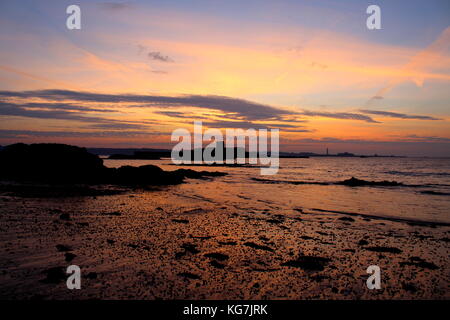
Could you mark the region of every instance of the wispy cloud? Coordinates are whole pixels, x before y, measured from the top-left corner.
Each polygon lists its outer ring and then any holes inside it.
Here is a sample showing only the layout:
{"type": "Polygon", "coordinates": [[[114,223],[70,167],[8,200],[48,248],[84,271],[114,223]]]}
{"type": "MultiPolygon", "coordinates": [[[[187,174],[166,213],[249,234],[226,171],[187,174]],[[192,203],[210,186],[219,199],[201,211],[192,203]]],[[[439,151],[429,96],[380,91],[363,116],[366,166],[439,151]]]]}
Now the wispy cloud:
{"type": "Polygon", "coordinates": [[[8,106],[14,106],[19,108],[32,109],[46,109],[55,110],[78,111],[87,112],[104,113],[117,112],[117,110],[104,108],[95,108],[91,106],[83,106],[77,105],[70,103],[38,103],[34,102],[19,104],[7,103],[0,101],[0,107],[8,106]]]}
{"type": "Polygon", "coordinates": [[[164,55],[159,52],[150,52],[146,55],[152,60],[154,60],[162,62],[174,62],[174,60],[168,56],[166,55],[164,55]]]}
{"type": "Polygon", "coordinates": [[[134,107],[179,107],[183,106],[217,110],[224,112],[224,113],[241,117],[246,120],[258,120],[279,119],[284,115],[293,115],[297,112],[282,109],[242,99],[211,95],[194,95],[172,96],[139,95],[133,94],[105,94],[89,92],[62,90],[55,90],[15,91],[0,91],[0,97],[11,98],[20,98],[24,99],[35,98],[45,99],[51,101],[58,101],[71,100],[83,102],[124,103],[135,103],[134,107]]]}
{"type": "Polygon", "coordinates": [[[419,142],[437,142],[450,143],[450,138],[434,136],[421,136],[413,134],[411,135],[406,136],[406,140],[410,141],[419,142]]]}
{"type": "Polygon", "coordinates": [[[429,46],[419,52],[410,59],[408,63],[399,70],[403,76],[393,78],[382,88],[378,90],[376,94],[367,101],[366,105],[368,105],[376,99],[382,99],[388,92],[401,83],[406,81],[411,80],[418,86],[422,86],[425,79],[444,79],[448,80],[449,78],[448,74],[436,75],[426,71],[438,61],[442,60],[445,56],[446,51],[450,48],[450,27],[446,27],[441,33],[429,46]]]}
{"type": "Polygon", "coordinates": [[[304,110],[300,112],[300,114],[311,117],[321,117],[337,119],[353,120],[357,120],[364,121],[370,123],[379,123],[379,122],[366,115],[356,113],[340,112],[326,112],[314,111],[304,110]]]}
{"type": "Polygon", "coordinates": [[[413,115],[402,113],[386,111],[382,111],[372,110],[363,109],[358,111],[366,114],[377,115],[385,117],[395,118],[402,119],[406,119],[425,120],[443,120],[441,119],[430,116],[422,115],[413,115]]]}
{"type": "MultiPolygon", "coordinates": [[[[0,101],[0,115],[5,116],[12,116],[39,119],[46,119],[69,120],[93,124],[96,126],[112,128],[123,130],[124,129],[141,129],[147,127],[147,125],[139,122],[117,120],[104,117],[86,115],[86,111],[84,108],[80,108],[77,112],[73,112],[73,107],[70,111],[62,109],[33,109],[34,104],[20,104],[4,102],[0,101]]],[[[65,106],[64,104],[59,106],[65,106]]],[[[90,112],[92,110],[86,110],[90,112]]]]}
{"type": "Polygon", "coordinates": [[[138,136],[153,135],[154,133],[146,131],[51,131],[29,130],[8,130],[0,129],[0,139],[11,138],[38,137],[78,137],[85,138],[98,137],[129,137],[138,136]]]}
{"type": "Polygon", "coordinates": [[[213,128],[226,128],[247,129],[251,128],[256,129],[279,129],[283,128],[283,131],[296,132],[311,132],[311,130],[303,128],[301,125],[291,124],[282,124],[278,123],[274,124],[266,123],[258,123],[243,121],[205,121],[202,125],[213,128]]]}
{"type": "Polygon", "coordinates": [[[208,117],[204,116],[197,115],[195,114],[182,112],[174,111],[155,111],[154,113],[163,115],[169,117],[175,118],[190,119],[202,120],[203,119],[209,119],[208,117]]]}

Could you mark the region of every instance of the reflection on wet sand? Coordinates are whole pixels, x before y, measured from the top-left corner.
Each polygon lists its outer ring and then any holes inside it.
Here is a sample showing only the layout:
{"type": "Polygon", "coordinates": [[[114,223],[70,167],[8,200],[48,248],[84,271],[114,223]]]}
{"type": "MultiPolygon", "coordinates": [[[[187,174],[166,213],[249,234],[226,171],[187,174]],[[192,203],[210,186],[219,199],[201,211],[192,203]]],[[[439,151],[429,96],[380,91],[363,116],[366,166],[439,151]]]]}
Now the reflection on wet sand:
{"type": "Polygon", "coordinates": [[[124,194],[91,197],[44,199],[2,196],[1,235],[1,298],[84,298],[215,299],[310,299],[333,298],[356,299],[387,298],[448,298],[448,226],[419,226],[397,221],[379,220],[361,216],[348,217],[341,214],[288,206],[275,210],[245,199],[224,204],[199,197],[185,197],[183,188],[188,185],[180,185],[153,191],[137,191],[124,194]],[[80,265],[82,272],[82,290],[67,290],[62,272],[68,264],[80,265]],[[368,290],[365,284],[368,275],[364,270],[373,263],[382,267],[382,290],[368,290]]]}

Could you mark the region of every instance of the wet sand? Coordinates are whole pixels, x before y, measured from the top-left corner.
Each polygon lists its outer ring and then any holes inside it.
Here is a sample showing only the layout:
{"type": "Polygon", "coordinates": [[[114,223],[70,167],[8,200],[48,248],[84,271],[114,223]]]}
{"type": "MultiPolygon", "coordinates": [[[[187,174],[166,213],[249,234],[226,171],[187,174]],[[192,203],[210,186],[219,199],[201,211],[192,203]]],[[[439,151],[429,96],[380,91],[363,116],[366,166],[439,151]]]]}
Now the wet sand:
{"type": "Polygon", "coordinates": [[[418,225],[407,222],[347,215],[340,212],[323,212],[309,208],[274,209],[270,207],[221,204],[199,197],[191,197],[179,191],[179,186],[172,186],[149,191],[138,190],[117,194],[75,197],[42,198],[24,197],[3,193],[0,197],[0,298],[5,299],[450,299],[449,248],[450,226],[418,225]],[[65,268],[72,263],[80,266],[82,274],[81,290],[69,290],[66,286],[65,268]],[[367,268],[371,265],[381,266],[382,290],[370,290],[366,288],[367,268]]]}

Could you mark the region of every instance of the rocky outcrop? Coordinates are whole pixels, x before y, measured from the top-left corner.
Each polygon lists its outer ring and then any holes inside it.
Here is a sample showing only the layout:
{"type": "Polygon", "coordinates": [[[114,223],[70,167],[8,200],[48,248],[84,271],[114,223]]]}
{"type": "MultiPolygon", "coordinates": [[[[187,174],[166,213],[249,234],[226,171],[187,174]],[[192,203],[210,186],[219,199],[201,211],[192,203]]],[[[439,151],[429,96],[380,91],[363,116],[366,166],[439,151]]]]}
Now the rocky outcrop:
{"type": "Polygon", "coordinates": [[[129,166],[123,166],[119,168],[107,168],[99,157],[90,153],[84,148],[61,144],[12,144],[0,150],[0,179],[25,182],[35,182],[53,184],[111,184],[136,186],[155,185],[169,185],[182,183],[185,178],[198,179],[213,176],[222,176],[226,173],[203,171],[199,172],[191,170],[181,169],[173,171],[165,171],[155,165],[146,165],[137,167],[129,166]]]}
{"type": "Polygon", "coordinates": [[[400,186],[404,184],[394,181],[368,181],[359,179],[352,177],[352,178],[339,182],[335,183],[339,185],[354,186],[400,186]]]}

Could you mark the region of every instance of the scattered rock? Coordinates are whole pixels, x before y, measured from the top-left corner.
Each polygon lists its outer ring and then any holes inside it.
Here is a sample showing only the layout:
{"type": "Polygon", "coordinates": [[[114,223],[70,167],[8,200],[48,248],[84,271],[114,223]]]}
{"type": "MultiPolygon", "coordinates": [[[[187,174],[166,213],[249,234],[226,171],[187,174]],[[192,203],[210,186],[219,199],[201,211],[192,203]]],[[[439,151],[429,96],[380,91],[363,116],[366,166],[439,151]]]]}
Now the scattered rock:
{"type": "Polygon", "coordinates": [[[182,245],[182,248],[187,252],[189,252],[193,254],[196,254],[200,252],[196,247],[197,247],[196,245],[188,243],[186,243],[182,245]]]}
{"type": "Polygon", "coordinates": [[[369,242],[367,240],[361,239],[358,243],[359,246],[364,246],[369,244],[369,242]]]}
{"type": "Polygon", "coordinates": [[[236,241],[219,241],[219,244],[222,245],[230,245],[234,246],[238,244],[237,243],[236,241]]]}
{"type": "Polygon", "coordinates": [[[341,217],[337,219],[343,221],[353,222],[356,221],[352,218],[350,217],[341,217]]]}
{"type": "Polygon", "coordinates": [[[50,268],[42,272],[46,274],[46,278],[42,280],[41,281],[41,282],[46,283],[57,284],[61,282],[65,281],[67,276],[63,267],[57,266],[59,267],[56,267],[50,268]]]}
{"type": "Polygon", "coordinates": [[[391,253],[398,254],[402,252],[403,251],[399,249],[394,247],[385,247],[381,246],[383,247],[365,247],[364,249],[375,252],[380,252],[391,253]]]}
{"type": "Polygon", "coordinates": [[[220,263],[215,260],[211,260],[213,261],[210,261],[210,265],[216,268],[220,269],[224,269],[225,265],[220,263]]]}
{"type": "Polygon", "coordinates": [[[172,221],[177,223],[188,224],[189,222],[189,220],[183,219],[172,219],[172,221]]]}
{"type": "Polygon", "coordinates": [[[220,253],[208,253],[203,256],[213,259],[215,259],[221,261],[227,260],[229,257],[230,256],[220,253]]]}
{"type": "Polygon", "coordinates": [[[440,268],[432,262],[428,262],[423,259],[419,257],[410,257],[408,262],[401,262],[398,264],[402,265],[406,265],[418,267],[425,269],[436,270],[440,268]]]}
{"type": "Polygon", "coordinates": [[[324,279],[328,279],[329,277],[322,275],[313,275],[315,276],[311,276],[310,279],[314,281],[319,282],[323,281],[324,279]]]}
{"type": "Polygon", "coordinates": [[[420,191],[420,193],[425,194],[432,195],[449,196],[450,196],[450,193],[434,191],[430,190],[423,190],[425,191],[420,191]]]}
{"type": "Polygon", "coordinates": [[[405,291],[408,291],[412,293],[416,293],[418,289],[414,284],[410,283],[404,283],[403,282],[402,287],[405,291]]]}
{"type": "Polygon", "coordinates": [[[65,254],[65,261],[70,262],[76,257],[76,255],[72,253],[68,252],[66,253],[65,254]]]}
{"type": "Polygon", "coordinates": [[[121,216],[121,213],[117,211],[113,211],[115,212],[107,212],[101,213],[101,215],[108,216],[121,216]]]}
{"type": "Polygon", "coordinates": [[[283,223],[283,221],[278,219],[267,219],[266,222],[274,224],[278,224],[283,223]]]}
{"type": "Polygon", "coordinates": [[[183,273],[178,273],[179,276],[190,279],[194,279],[195,280],[200,279],[200,276],[189,272],[181,272],[183,273]]]}
{"type": "Polygon", "coordinates": [[[255,249],[263,250],[272,252],[275,251],[271,248],[267,246],[263,245],[259,245],[255,243],[251,242],[245,242],[244,245],[255,249]]]}
{"type": "Polygon", "coordinates": [[[68,213],[64,213],[60,215],[59,218],[60,220],[69,221],[71,220],[70,215],[68,213]]]}
{"type": "Polygon", "coordinates": [[[308,256],[300,256],[295,260],[291,260],[281,264],[281,266],[286,266],[291,267],[300,268],[307,271],[320,271],[324,270],[324,266],[330,262],[331,260],[327,258],[322,257],[308,256]]]}
{"type": "Polygon", "coordinates": [[[57,246],[56,244],[56,249],[60,252],[65,252],[72,251],[72,248],[69,246],[67,246],[62,244],[58,244],[57,246]]]}
{"type": "Polygon", "coordinates": [[[204,240],[208,240],[214,237],[212,236],[193,236],[191,235],[192,238],[197,239],[204,240]]]}
{"type": "Polygon", "coordinates": [[[404,184],[394,181],[385,181],[387,180],[381,181],[368,181],[359,179],[352,177],[352,178],[339,182],[335,183],[340,185],[353,186],[351,187],[358,186],[401,186],[404,184]]]}

